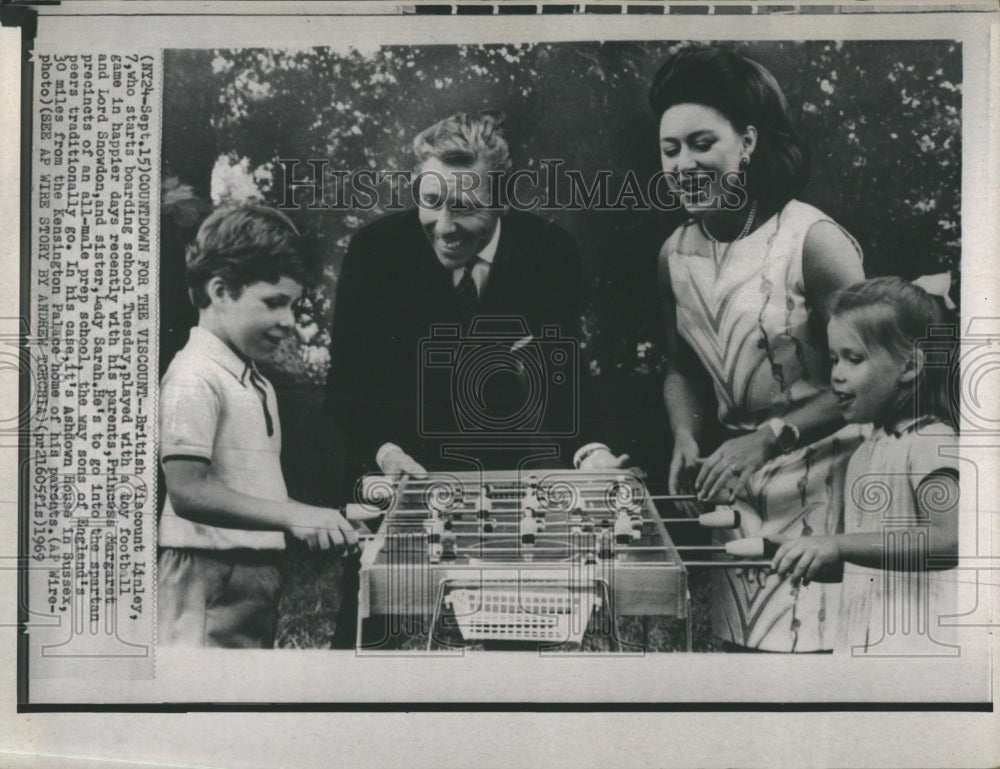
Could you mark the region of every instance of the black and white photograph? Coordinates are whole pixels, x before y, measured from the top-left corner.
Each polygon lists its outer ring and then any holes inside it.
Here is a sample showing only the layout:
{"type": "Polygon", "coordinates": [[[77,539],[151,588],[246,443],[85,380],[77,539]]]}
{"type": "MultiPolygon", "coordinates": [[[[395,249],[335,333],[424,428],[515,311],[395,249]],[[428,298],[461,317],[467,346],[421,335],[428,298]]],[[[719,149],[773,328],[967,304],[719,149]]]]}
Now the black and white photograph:
{"type": "MultiPolygon", "coordinates": [[[[190,389],[213,375],[178,368],[190,351],[242,378],[255,342],[238,339],[255,331],[268,342],[258,354],[281,429],[281,471],[290,498],[375,515],[365,495],[387,493],[382,535],[357,546],[377,548],[369,598],[392,613],[414,611],[391,605],[419,578],[421,615],[496,642],[570,643],[569,627],[587,625],[595,601],[602,604],[583,648],[633,647],[643,650],[829,652],[844,637],[881,639],[880,596],[860,595],[840,605],[840,582],[812,580],[824,570],[880,578],[881,523],[860,467],[845,477],[866,423],[922,420],[952,431],[893,448],[871,446],[877,461],[906,474],[912,456],[957,439],[951,410],[919,412],[913,392],[948,384],[915,377],[907,397],[896,387],[870,395],[846,379],[833,386],[827,328],[832,294],[880,277],[859,295],[840,293],[845,315],[876,316],[898,303],[899,320],[849,328],[848,366],[864,340],[891,333],[912,348],[930,325],[956,321],[960,291],[961,45],[953,41],[649,42],[392,47],[370,50],[183,50],[164,52],[160,304],[161,464],[167,474],[159,530],[159,638],[208,646],[354,647],[353,562],[327,551],[357,536],[331,514],[332,534],[315,533],[317,510],[291,511],[273,528],[290,536],[279,570],[290,587],[261,618],[226,619],[230,600],[257,606],[237,592],[218,603],[221,617],[185,614],[214,600],[201,564],[179,565],[187,550],[282,550],[285,537],[203,528],[213,510],[178,510],[191,483],[231,472],[192,447],[219,445],[219,431],[233,430],[236,451],[278,457],[278,444],[252,445],[269,433],[245,378],[231,407],[214,384],[202,393],[255,426],[217,425],[190,389]],[[235,248],[284,250],[282,233],[305,233],[322,275],[307,294],[275,289],[287,319],[246,317],[251,330],[228,330],[225,311],[187,297],[227,269],[235,248]],[[553,561],[580,566],[553,601],[548,624],[524,587],[483,584],[453,596],[438,571],[552,571],[553,561]],[[669,621],[627,620],[646,581],[626,582],[633,559],[662,593],[654,614],[691,622],[691,640],[669,621]],[[403,552],[431,573],[407,580],[380,563],[403,552]],[[479,618],[440,611],[436,599],[493,614],[479,618]],[[746,546],[762,565],[728,564],[746,546]],[[241,621],[270,628],[263,637],[236,629],[241,621]],[[465,272],[472,281],[471,311],[462,309],[465,272]],[[858,602],[872,613],[843,628],[858,602]],[[860,518],[845,529],[844,506],[853,502],[860,518]],[[508,356],[497,348],[530,337],[532,341],[508,356]],[[575,592],[583,592],[583,616],[571,617],[575,592]],[[545,499],[553,483],[572,498],[545,499]]],[[[910,480],[910,497],[941,494],[951,522],[928,532],[931,557],[957,555],[957,461],[910,480]]],[[[419,628],[419,646],[455,643],[438,623],[419,628]]],[[[372,648],[410,647],[414,639],[371,637],[372,648]]],[[[288,277],[302,285],[305,270],[289,255],[288,277]]],[[[943,570],[918,577],[937,589],[943,570]]],[[[265,485],[252,497],[284,494],[265,485]]],[[[898,505],[906,484],[888,489],[898,505]]]]}
{"type": "MultiPolygon", "coordinates": [[[[996,763],[986,718],[992,718],[997,405],[996,216],[995,8],[777,10],[637,4],[516,10],[499,4],[397,7],[388,3],[216,3],[168,11],[161,3],[71,3],[39,9],[22,80],[20,260],[12,245],[13,309],[4,313],[17,429],[2,432],[11,490],[11,691],[19,716],[107,708],[156,723],[170,706],[237,723],[231,708],[350,727],[350,763],[431,765],[664,765],[759,765],[942,765],[968,751],[967,766],[996,763]],[[420,738],[413,755],[373,746],[379,717],[420,738]],[[978,724],[950,755],[920,723],[978,724]],[[425,751],[449,718],[471,730],[450,757],[425,751]],[[768,733],[822,728],[825,747],[762,737],[768,733]],[[694,741],[704,731],[731,730],[746,751],[694,741]],[[876,722],[897,717],[911,741],[890,746],[876,722]],[[538,746],[538,709],[560,726],[555,745],[538,746]],[[658,734],[616,758],[633,722],[658,734]],[[612,718],[605,747],[586,753],[602,714],[612,718]],[[519,729],[532,740],[500,748],[519,729]]],[[[301,743],[280,760],[262,730],[239,749],[169,743],[179,720],[141,753],[124,754],[95,732],[57,755],[174,766],[310,766],[324,754],[301,743]]]]}

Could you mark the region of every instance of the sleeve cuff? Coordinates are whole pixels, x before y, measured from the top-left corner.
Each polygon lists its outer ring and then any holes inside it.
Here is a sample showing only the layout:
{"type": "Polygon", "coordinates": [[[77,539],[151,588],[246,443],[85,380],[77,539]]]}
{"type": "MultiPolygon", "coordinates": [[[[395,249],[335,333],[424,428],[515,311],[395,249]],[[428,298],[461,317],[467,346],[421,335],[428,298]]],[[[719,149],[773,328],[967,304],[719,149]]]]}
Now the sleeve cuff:
{"type": "Polygon", "coordinates": [[[384,463],[389,456],[394,452],[402,452],[403,450],[397,445],[390,442],[386,442],[377,451],[375,459],[376,463],[381,471],[385,473],[384,463]]]}
{"type": "Polygon", "coordinates": [[[598,451],[603,450],[611,453],[610,449],[606,444],[598,442],[593,442],[585,445],[578,449],[573,458],[573,464],[574,468],[579,469],[586,458],[598,451]]]}

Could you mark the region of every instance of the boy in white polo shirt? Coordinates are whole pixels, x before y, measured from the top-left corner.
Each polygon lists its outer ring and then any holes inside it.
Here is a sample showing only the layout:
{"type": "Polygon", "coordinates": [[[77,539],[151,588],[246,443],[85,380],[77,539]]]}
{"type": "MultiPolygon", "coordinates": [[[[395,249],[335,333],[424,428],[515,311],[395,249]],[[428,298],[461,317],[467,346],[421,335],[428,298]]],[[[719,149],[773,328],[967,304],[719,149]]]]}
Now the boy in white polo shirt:
{"type": "Polygon", "coordinates": [[[265,206],[247,205],[214,212],[202,225],[187,255],[187,281],[191,300],[199,308],[199,322],[163,377],[160,393],[160,455],[168,491],[159,526],[158,593],[158,638],[162,644],[240,648],[273,648],[281,581],[278,565],[286,533],[318,549],[357,548],[357,533],[338,512],[289,500],[280,465],[281,434],[274,388],[259,372],[255,362],[269,358],[294,328],[294,307],[312,273],[299,248],[300,235],[286,215],[265,206]]]}

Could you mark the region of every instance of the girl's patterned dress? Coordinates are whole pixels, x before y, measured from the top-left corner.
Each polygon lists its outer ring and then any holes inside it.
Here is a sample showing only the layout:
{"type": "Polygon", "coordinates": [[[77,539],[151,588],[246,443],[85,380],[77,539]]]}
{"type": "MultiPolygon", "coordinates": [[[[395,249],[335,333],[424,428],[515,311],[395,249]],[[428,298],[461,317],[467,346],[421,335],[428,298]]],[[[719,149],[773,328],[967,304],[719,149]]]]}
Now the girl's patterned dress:
{"type": "MultiPolygon", "coordinates": [[[[844,533],[881,532],[887,545],[906,537],[915,538],[918,549],[927,533],[920,528],[929,522],[925,516],[949,510],[956,500],[953,487],[927,476],[942,470],[958,478],[958,436],[951,427],[931,417],[899,423],[892,432],[876,428],[850,459],[846,475],[844,533]]],[[[877,569],[846,563],[835,640],[836,651],[856,655],[889,656],[953,656],[959,648],[946,642],[954,635],[938,625],[940,615],[956,612],[957,585],[954,571],[901,570],[908,558],[887,558],[888,569],[877,569]]]]}
{"type": "MultiPolygon", "coordinates": [[[[669,270],[680,336],[688,342],[713,380],[720,422],[737,435],[757,429],[771,418],[780,417],[828,389],[825,339],[811,325],[802,272],[803,244],[812,224],[833,220],[807,204],[793,200],[750,235],[729,244],[712,244],[695,221],[680,227],[666,241],[660,253],[660,268],[669,270]]],[[[848,459],[860,442],[860,428],[852,426],[766,463],[736,495],[742,522],[740,530],[717,532],[717,541],[772,533],[791,537],[836,533],[841,517],[844,470],[848,459]]],[[[828,620],[836,609],[839,586],[815,583],[798,588],[762,570],[713,569],[713,630],[720,639],[767,651],[804,652],[832,649],[834,639],[828,620]]]]}

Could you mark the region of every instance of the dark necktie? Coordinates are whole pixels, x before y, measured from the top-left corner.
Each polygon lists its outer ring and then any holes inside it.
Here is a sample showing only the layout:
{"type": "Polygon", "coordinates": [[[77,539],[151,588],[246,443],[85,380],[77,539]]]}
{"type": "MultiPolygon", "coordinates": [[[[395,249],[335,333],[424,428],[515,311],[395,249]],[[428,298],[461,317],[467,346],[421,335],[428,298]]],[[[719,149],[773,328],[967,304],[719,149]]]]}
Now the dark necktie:
{"type": "Polygon", "coordinates": [[[255,366],[249,364],[249,378],[260,399],[263,409],[268,437],[273,436],[274,430],[273,421],[267,405],[267,392],[263,379],[257,371],[255,366]]]}
{"type": "Polygon", "coordinates": [[[478,297],[478,293],[475,282],[472,277],[472,263],[465,266],[462,276],[456,287],[456,294],[458,305],[460,319],[464,325],[468,325],[475,314],[478,297]]]}

